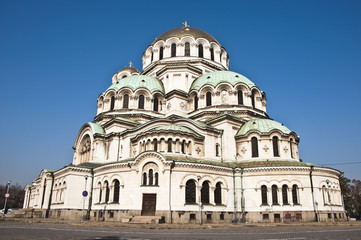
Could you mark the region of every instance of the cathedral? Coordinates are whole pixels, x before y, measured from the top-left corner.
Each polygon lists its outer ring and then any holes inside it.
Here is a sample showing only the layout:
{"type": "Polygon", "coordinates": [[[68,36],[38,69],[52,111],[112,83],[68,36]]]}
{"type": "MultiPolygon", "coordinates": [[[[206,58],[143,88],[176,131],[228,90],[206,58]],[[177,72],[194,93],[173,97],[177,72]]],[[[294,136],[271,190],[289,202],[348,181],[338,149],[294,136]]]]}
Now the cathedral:
{"type": "Polygon", "coordinates": [[[266,94],[252,81],[239,73],[229,70],[229,56],[225,48],[208,32],[189,26],[185,21],[184,26],[169,30],[158,36],[145,50],[142,57],[142,70],[135,69],[131,64],[114,74],[108,88],[102,90],[97,99],[97,113],[93,120],[84,124],[80,129],[73,146],[74,153],[72,163],[58,170],[42,170],[39,176],[26,189],[24,208],[27,217],[47,217],[51,218],[98,221],[169,223],[234,223],[337,221],[342,221],[346,218],[339,181],[340,171],[304,162],[299,157],[299,136],[287,127],[271,118],[266,111],[266,94]]]}

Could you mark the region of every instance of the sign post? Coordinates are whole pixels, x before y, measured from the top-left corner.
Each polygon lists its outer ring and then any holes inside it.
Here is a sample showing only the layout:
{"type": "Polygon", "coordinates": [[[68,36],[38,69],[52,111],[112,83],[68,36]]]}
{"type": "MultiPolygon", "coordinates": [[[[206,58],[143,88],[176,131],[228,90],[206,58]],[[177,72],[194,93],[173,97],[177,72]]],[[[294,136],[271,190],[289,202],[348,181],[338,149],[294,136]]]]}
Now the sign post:
{"type": "Polygon", "coordinates": [[[9,179],[7,189],[7,193],[5,195],[5,200],[3,212],[3,219],[5,219],[5,214],[6,208],[7,200],[10,195],[9,194],[9,189],[11,182],[9,179]]]}
{"type": "Polygon", "coordinates": [[[88,176],[87,175],[83,176],[85,177],[85,186],[84,190],[85,189],[82,193],[83,199],[83,205],[82,214],[82,218],[81,222],[83,223],[84,219],[84,210],[86,197],[88,196],[88,192],[86,191],[87,181],[88,176]]]}

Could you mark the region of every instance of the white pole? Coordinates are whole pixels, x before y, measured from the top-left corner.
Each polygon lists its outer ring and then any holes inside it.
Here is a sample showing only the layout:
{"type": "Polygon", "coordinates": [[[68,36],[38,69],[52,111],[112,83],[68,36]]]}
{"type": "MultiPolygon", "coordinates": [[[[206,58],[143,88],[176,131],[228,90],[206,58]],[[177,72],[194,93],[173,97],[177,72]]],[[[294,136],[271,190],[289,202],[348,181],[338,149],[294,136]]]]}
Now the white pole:
{"type": "MultiPolygon", "coordinates": [[[[82,217],[82,222],[81,220],[82,224],[84,220],[84,210],[86,197],[84,195],[83,197],[83,202],[82,217]]],[[[85,177],[85,186],[84,191],[86,191],[87,181],[88,176],[87,175],[83,176],[85,177]]]]}

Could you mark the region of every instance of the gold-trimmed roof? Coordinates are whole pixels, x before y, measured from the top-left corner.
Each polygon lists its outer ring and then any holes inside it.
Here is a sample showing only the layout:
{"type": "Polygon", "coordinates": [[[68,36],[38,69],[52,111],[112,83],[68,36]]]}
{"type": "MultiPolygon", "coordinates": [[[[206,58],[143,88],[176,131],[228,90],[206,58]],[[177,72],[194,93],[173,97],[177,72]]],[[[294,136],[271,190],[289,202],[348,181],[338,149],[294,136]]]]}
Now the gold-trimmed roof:
{"type": "Polygon", "coordinates": [[[180,39],[185,36],[190,36],[196,39],[200,38],[204,38],[210,42],[215,42],[220,45],[218,41],[212,36],[208,33],[204,31],[197,28],[186,26],[188,27],[180,27],[169,30],[165,32],[158,37],[153,41],[152,45],[156,43],[157,41],[162,40],[166,40],[172,37],[176,37],[176,38],[180,39]]]}

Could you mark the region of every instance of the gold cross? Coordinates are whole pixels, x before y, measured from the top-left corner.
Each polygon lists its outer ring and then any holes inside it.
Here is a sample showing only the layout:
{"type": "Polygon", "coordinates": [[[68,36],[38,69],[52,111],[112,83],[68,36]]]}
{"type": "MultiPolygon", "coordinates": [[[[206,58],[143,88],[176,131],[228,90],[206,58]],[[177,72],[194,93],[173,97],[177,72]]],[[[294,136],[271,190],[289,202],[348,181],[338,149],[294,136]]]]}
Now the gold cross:
{"type": "Polygon", "coordinates": [[[130,60],[129,65],[129,67],[132,67],[132,62],[130,60]]]}
{"type": "Polygon", "coordinates": [[[190,27],[187,23],[187,21],[186,21],[182,23],[184,26],[185,27],[190,27]]]}

